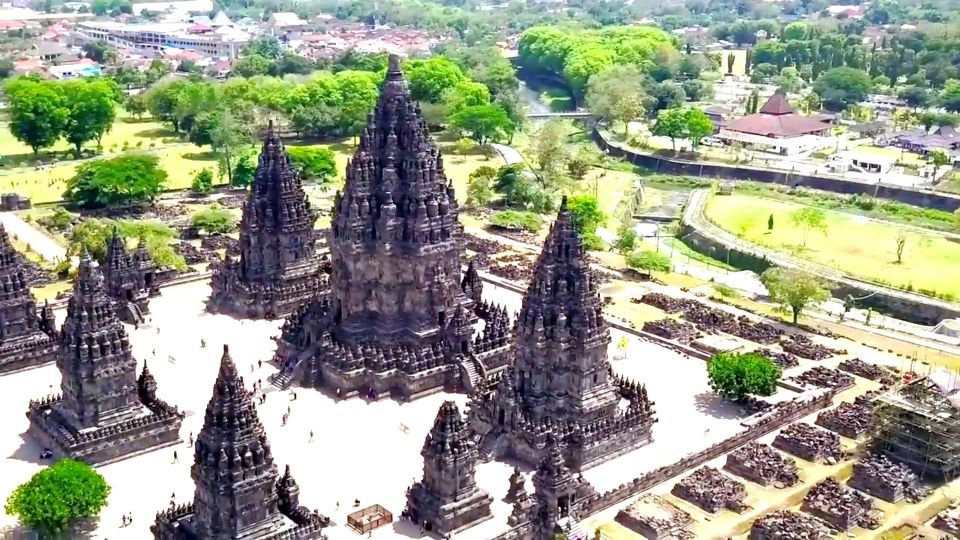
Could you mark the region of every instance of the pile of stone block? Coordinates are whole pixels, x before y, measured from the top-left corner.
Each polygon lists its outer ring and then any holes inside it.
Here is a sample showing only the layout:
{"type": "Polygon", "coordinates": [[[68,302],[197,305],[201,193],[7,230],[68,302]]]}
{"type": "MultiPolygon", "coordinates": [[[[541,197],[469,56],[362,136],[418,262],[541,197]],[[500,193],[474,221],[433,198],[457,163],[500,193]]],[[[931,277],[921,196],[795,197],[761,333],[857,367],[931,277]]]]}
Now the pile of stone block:
{"type": "Polygon", "coordinates": [[[639,301],[655,307],[667,313],[675,314],[688,309],[694,302],[690,300],[678,298],[660,293],[652,292],[644,295],[639,301]]]}
{"type": "Polygon", "coordinates": [[[752,442],[729,454],[726,461],[725,470],[756,483],[765,486],[773,485],[777,488],[781,488],[794,485],[799,482],[798,468],[793,460],[782,455],[768,445],[752,442]]]}
{"type": "Polygon", "coordinates": [[[781,342],[781,346],[783,350],[794,355],[812,360],[823,360],[828,359],[837,354],[843,354],[847,351],[837,351],[820,344],[813,342],[807,335],[798,333],[790,336],[781,342]]]}
{"type": "Polygon", "coordinates": [[[674,506],[657,495],[647,494],[617,514],[616,521],[625,527],[651,540],[664,539],[693,539],[694,535],[687,530],[692,523],[691,515],[674,506]]]}
{"type": "Polygon", "coordinates": [[[676,484],[671,491],[673,495],[689,502],[708,512],[715,513],[725,508],[740,513],[748,508],[743,502],[747,495],[744,484],[738,482],[723,474],[715,468],[706,466],[699,469],[676,484]]]}
{"type": "Polygon", "coordinates": [[[839,436],[833,433],[803,422],[797,422],[781,430],[774,440],[773,446],[778,449],[811,462],[826,460],[835,462],[844,457],[839,436]]]}
{"type": "Polygon", "coordinates": [[[852,376],[834,369],[828,368],[821,366],[817,366],[789,379],[806,386],[813,386],[823,388],[842,389],[850,387],[854,385],[855,381],[852,376]]]}
{"type": "Polygon", "coordinates": [[[814,517],[787,510],[779,510],[755,520],[750,531],[749,540],[830,540],[834,537],[830,528],[822,521],[814,517]]]}
{"type": "Polygon", "coordinates": [[[821,412],[816,419],[816,424],[841,435],[853,439],[859,439],[868,433],[873,423],[873,400],[858,400],[852,403],[845,402],[832,409],[821,412]]]}
{"type": "Polygon", "coordinates": [[[938,530],[948,533],[953,538],[960,538],[960,508],[955,504],[950,508],[938,513],[932,524],[932,526],[938,530]]]}
{"type": "Polygon", "coordinates": [[[697,330],[694,325],[669,318],[665,318],[655,321],[649,321],[644,324],[643,330],[655,335],[683,343],[688,343],[702,336],[697,330]]]}
{"type": "Polygon", "coordinates": [[[872,364],[866,362],[858,358],[841,361],[838,366],[838,369],[865,378],[881,383],[885,388],[896,383],[897,379],[896,375],[890,369],[872,364]]]}
{"type": "Polygon", "coordinates": [[[832,478],[828,478],[812,488],[805,497],[801,509],[825,521],[838,530],[846,531],[856,526],[872,529],[879,527],[879,512],[874,510],[872,500],[867,496],[859,492],[844,486],[832,478]]]}
{"type": "Polygon", "coordinates": [[[856,462],[853,467],[853,474],[848,482],[849,486],[886,501],[894,503],[906,498],[909,502],[919,502],[926,495],[920,485],[918,477],[907,467],[891,460],[886,456],[875,454],[868,454],[856,462]]]}
{"type": "Polygon", "coordinates": [[[779,352],[765,348],[760,348],[755,351],[755,353],[765,357],[777,364],[783,369],[786,369],[798,366],[799,362],[796,356],[786,352],[779,352]]]}

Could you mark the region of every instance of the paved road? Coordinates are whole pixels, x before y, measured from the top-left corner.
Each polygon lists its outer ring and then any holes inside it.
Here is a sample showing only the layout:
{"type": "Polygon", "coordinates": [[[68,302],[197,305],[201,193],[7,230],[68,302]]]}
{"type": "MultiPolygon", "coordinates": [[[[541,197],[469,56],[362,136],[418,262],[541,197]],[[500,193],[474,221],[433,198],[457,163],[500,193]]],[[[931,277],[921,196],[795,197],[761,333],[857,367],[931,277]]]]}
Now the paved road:
{"type": "Polygon", "coordinates": [[[48,261],[62,260],[66,258],[66,249],[51,238],[22,219],[13,212],[0,212],[0,222],[11,237],[15,236],[22,242],[29,245],[31,249],[39,254],[48,261]]]}
{"type": "Polygon", "coordinates": [[[523,156],[515,149],[509,146],[495,143],[492,145],[505,161],[507,165],[512,165],[518,163],[524,162],[523,156]]]}

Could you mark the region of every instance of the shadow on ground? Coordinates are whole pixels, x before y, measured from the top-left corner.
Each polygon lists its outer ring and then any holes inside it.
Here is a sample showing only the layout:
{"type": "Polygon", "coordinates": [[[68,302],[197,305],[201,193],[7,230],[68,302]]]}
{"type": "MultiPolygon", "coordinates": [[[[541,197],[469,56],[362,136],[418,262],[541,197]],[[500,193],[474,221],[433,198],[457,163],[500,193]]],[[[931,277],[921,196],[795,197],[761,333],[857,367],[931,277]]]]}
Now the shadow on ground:
{"type": "Polygon", "coordinates": [[[739,405],[726,400],[712,392],[703,392],[694,396],[694,401],[697,411],[718,419],[734,419],[746,416],[739,405]]]}

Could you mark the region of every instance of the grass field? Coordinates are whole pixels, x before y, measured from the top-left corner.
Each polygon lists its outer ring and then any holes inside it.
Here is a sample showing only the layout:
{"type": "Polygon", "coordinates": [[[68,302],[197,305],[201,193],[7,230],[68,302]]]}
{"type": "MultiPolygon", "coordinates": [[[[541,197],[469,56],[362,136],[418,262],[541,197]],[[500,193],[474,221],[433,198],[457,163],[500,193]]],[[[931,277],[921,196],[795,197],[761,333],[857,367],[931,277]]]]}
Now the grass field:
{"type": "Polygon", "coordinates": [[[960,243],[932,232],[908,229],[902,264],[896,264],[896,236],[905,228],[839,212],[827,211],[827,234],[810,230],[803,248],[804,232],[791,224],[790,215],[803,206],[797,204],[746,195],[712,197],[706,208],[706,215],[715,224],[751,242],[793,254],[799,257],[832,267],[855,276],[900,287],[909,287],[926,294],[952,295],[960,298],[960,283],[955,278],[954,269],[960,268],[960,243]],[[773,231],[767,231],[767,220],[772,213],[775,225],[773,231]]]}

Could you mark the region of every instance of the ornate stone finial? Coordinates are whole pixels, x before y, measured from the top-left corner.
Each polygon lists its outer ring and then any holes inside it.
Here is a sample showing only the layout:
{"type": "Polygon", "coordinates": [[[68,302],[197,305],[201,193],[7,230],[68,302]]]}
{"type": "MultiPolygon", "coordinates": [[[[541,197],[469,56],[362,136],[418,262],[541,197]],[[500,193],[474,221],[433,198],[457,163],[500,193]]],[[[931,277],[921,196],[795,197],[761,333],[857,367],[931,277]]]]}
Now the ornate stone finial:
{"type": "Polygon", "coordinates": [[[402,75],[400,64],[400,57],[395,54],[390,54],[388,57],[387,76],[389,77],[392,75],[402,75]]]}
{"type": "Polygon", "coordinates": [[[142,402],[146,404],[153,403],[156,399],[156,394],[157,384],[155,379],[149,369],[146,361],[144,361],[143,369],[138,379],[138,394],[142,402]]]}

